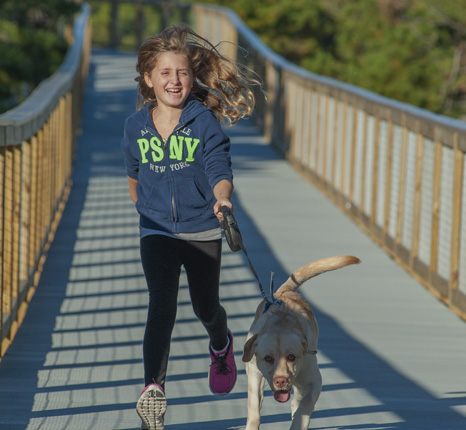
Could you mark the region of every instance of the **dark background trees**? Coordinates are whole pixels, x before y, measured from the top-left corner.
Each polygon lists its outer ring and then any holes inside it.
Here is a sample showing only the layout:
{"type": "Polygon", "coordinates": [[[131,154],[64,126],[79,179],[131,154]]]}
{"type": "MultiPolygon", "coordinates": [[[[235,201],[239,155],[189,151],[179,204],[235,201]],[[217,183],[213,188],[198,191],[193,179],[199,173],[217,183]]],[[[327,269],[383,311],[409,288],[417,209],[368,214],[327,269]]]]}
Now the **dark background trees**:
{"type": "MultiPolygon", "coordinates": [[[[203,2],[218,4],[234,9],[250,28],[272,49],[290,61],[308,70],[368,89],[382,95],[436,112],[458,118],[466,119],[466,0],[207,0],[203,2]]],[[[72,0],[1,0],[0,9],[0,112],[18,103],[42,80],[51,74],[60,63],[67,48],[66,27],[79,6],[72,0]]],[[[90,0],[93,9],[94,41],[98,44],[108,43],[109,4],[90,0]]],[[[127,4],[120,7],[124,13],[121,22],[128,27],[121,42],[134,49],[134,6],[127,4]]],[[[146,6],[144,12],[147,23],[160,22],[154,9],[146,6]]],[[[147,33],[158,31],[147,26],[147,33]]]]}
{"type": "Polygon", "coordinates": [[[43,80],[52,74],[62,62],[68,47],[67,37],[71,37],[70,32],[73,14],[79,10],[79,4],[71,0],[1,0],[0,9],[0,112],[4,112],[18,104],[43,80]]]}
{"type": "Polygon", "coordinates": [[[232,8],[261,39],[276,52],[290,61],[316,73],[359,86],[394,99],[412,104],[434,112],[465,119],[466,115],[466,0],[313,0],[204,0],[232,8]]]}

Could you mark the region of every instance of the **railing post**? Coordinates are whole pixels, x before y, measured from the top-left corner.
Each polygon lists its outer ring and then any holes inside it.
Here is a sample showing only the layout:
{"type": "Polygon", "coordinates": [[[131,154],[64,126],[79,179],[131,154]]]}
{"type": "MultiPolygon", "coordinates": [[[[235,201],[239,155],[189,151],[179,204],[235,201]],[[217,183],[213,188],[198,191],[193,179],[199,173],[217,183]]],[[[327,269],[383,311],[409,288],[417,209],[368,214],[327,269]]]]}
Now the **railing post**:
{"type": "Polygon", "coordinates": [[[160,24],[160,28],[161,30],[165,29],[168,25],[169,17],[169,4],[163,3],[162,3],[161,7],[160,24]]]}
{"type": "Polygon", "coordinates": [[[450,278],[449,280],[450,284],[449,293],[450,291],[450,300],[454,290],[458,290],[459,266],[460,249],[461,213],[463,193],[462,184],[464,172],[464,159],[462,151],[458,147],[458,135],[456,132],[453,137],[453,149],[454,153],[453,170],[453,188],[452,211],[451,245],[450,278]]]}
{"type": "Polygon", "coordinates": [[[187,6],[182,6],[181,9],[181,16],[182,22],[187,23],[189,23],[189,7],[187,6]]]}
{"type": "Polygon", "coordinates": [[[141,0],[136,0],[136,6],[135,4],[137,16],[136,17],[136,29],[135,27],[136,35],[136,44],[137,42],[136,51],[141,46],[144,40],[145,21],[144,16],[144,8],[142,3],[141,0]]]}
{"type": "Polygon", "coordinates": [[[118,23],[118,12],[119,4],[117,0],[111,0],[110,3],[111,11],[110,15],[111,15],[110,19],[109,28],[110,40],[110,44],[112,48],[117,48],[119,44],[118,23]]]}

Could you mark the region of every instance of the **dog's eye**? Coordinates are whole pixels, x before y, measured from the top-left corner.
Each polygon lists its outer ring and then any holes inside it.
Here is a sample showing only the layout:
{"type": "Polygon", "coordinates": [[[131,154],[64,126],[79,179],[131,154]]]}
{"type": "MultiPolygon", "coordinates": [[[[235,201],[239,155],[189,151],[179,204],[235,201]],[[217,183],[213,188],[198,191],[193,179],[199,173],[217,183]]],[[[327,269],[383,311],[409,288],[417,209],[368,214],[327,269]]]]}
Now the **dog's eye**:
{"type": "Polygon", "coordinates": [[[287,357],[287,361],[292,362],[294,362],[296,358],[296,356],[292,354],[289,354],[287,357]]]}
{"type": "Polygon", "coordinates": [[[268,363],[273,363],[274,361],[273,357],[272,357],[268,355],[264,357],[264,361],[266,361],[268,363]]]}

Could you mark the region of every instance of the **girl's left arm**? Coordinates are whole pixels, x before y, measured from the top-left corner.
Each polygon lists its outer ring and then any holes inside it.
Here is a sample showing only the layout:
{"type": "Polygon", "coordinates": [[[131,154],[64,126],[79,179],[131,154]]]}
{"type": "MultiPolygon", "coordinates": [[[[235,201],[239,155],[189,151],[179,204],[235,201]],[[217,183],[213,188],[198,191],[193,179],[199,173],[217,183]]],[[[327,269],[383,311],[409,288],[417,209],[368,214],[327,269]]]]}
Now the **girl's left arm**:
{"type": "Polygon", "coordinates": [[[138,199],[137,194],[136,187],[139,181],[128,176],[129,189],[130,193],[131,200],[135,203],[136,203],[138,199]]]}
{"type": "Polygon", "coordinates": [[[231,200],[232,195],[233,191],[233,184],[229,181],[225,179],[221,179],[213,188],[213,193],[217,201],[216,202],[213,209],[215,214],[219,220],[223,220],[223,216],[220,210],[220,206],[227,206],[233,213],[234,209],[231,200]]]}

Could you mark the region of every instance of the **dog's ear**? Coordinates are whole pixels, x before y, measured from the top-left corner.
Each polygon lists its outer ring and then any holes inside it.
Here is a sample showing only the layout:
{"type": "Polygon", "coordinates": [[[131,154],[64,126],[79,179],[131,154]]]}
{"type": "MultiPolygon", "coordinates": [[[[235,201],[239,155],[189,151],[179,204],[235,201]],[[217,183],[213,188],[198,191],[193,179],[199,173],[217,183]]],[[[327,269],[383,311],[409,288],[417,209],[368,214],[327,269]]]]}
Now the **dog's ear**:
{"type": "Polygon", "coordinates": [[[243,351],[243,355],[242,360],[244,362],[250,362],[254,354],[256,346],[256,341],[258,336],[259,335],[255,334],[245,343],[243,351]]]}

